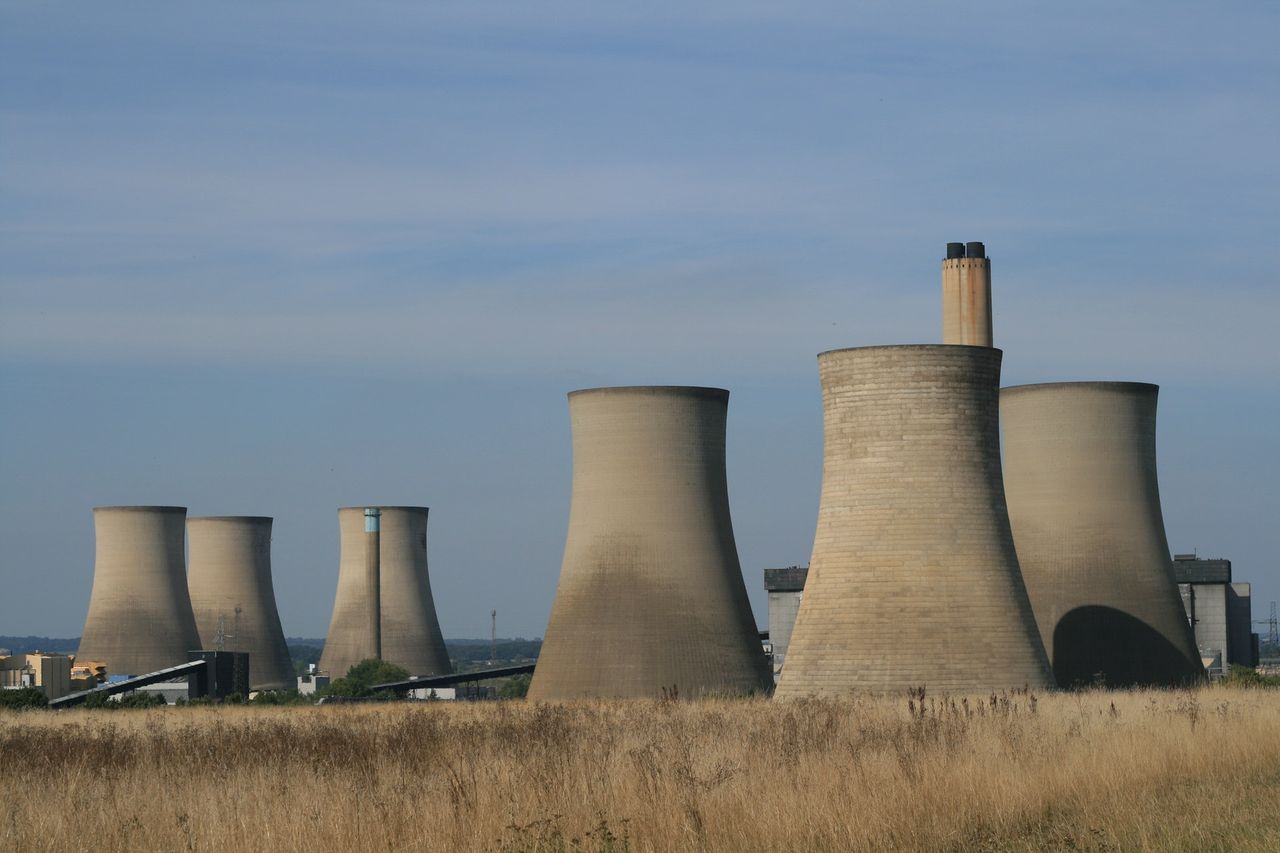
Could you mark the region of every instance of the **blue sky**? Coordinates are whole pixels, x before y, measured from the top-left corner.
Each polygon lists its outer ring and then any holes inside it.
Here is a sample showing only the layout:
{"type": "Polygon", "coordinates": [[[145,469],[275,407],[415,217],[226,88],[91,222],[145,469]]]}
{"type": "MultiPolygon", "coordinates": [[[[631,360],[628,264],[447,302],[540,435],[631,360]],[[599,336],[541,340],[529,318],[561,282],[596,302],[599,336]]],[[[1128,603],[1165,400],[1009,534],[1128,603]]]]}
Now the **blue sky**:
{"type": "Polygon", "coordinates": [[[808,560],[821,481],[821,409],[814,354],[833,347],[939,340],[939,263],[946,240],[985,240],[994,263],[996,343],[1005,350],[1005,382],[1117,378],[1161,383],[1160,481],[1171,548],[1233,558],[1238,578],[1255,582],[1255,618],[1280,594],[1280,479],[1277,236],[1280,232],[1280,65],[1273,43],[1280,17],[1271,4],[820,4],[645,4],[644,9],[570,3],[0,4],[0,590],[0,633],[77,635],[90,595],[93,504],[176,503],[196,514],[274,515],[273,566],[286,633],[315,636],[326,630],[336,577],[337,506],[362,503],[429,504],[431,575],[446,636],[484,635],[495,607],[501,634],[541,636],[555,589],[567,516],[571,465],[565,391],[614,383],[708,384],[731,388],[728,465],[737,542],[758,619],[765,618],[760,569],[808,560]]]}

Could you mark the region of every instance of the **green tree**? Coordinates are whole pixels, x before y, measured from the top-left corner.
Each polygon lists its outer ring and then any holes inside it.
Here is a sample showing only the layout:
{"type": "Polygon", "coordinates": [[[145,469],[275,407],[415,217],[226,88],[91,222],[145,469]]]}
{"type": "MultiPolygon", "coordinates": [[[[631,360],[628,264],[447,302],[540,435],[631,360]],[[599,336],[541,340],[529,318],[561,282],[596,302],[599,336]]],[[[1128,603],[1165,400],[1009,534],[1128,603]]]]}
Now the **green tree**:
{"type": "Polygon", "coordinates": [[[409,677],[408,672],[402,668],[381,660],[366,659],[351,667],[345,677],[334,680],[325,692],[327,696],[351,698],[365,698],[375,695],[370,686],[381,683],[404,680],[409,677]]]}

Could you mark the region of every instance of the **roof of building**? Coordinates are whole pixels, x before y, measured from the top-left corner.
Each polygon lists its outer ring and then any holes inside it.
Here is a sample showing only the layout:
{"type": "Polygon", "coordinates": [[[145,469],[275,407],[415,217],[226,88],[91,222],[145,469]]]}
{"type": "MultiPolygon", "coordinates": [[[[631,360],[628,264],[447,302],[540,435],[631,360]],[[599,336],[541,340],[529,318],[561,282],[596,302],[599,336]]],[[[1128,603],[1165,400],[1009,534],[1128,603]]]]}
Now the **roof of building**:
{"type": "Polygon", "coordinates": [[[764,570],[764,586],[767,591],[792,592],[803,591],[809,569],[805,567],[793,566],[784,568],[772,568],[764,570]]]}
{"type": "Polygon", "coordinates": [[[1172,562],[1176,583],[1231,583],[1231,561],[1226,559],[1202,559],[1179,554],[1172,562]]]}

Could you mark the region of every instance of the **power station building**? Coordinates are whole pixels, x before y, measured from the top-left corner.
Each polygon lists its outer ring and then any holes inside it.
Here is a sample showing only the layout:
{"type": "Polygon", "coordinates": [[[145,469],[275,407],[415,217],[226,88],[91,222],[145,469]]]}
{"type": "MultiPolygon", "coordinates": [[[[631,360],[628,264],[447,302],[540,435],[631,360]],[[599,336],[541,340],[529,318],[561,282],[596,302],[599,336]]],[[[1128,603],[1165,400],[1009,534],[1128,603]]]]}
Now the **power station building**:
{"type": "Polygon", "coordinates": [[[1228,673],[1231,666],[1257,667],[1259,661],[1259,637],[1252,629],[1251,584],[1242,582],[1233,582],[1231,561],[1226,559],[1201,559],[1193,554],[1177,554],[1173,560],[1172,567],[1186,616],[1192,626],[1201,660],[1210,678],[1216,679],[1228,673]]]}
{"type": "Polygon", "coordinates": [[[534,701],[596,697],[687,697],[767,691],[772,679],[746,595],[731,524],[725,466],[727,390],[673,385],[585,389],[569,394],[573,450],[572,500],[563,564],[554,604],[528,697],[534,701]]]}
{"type": "MultiPolygon", "coordinates": [[[[428,507],[381,506],[378,545],[381,659],[405,669],[413,676],[444,675],[452,671],[437,616],[428,573],[427,548],[428,507]]],[[[339,509],[340,545],[339,577],[333,613],[319,667],[335,678],[345,676],[350,667],[365,659],[377,656],[368,632],[370,591],[366,576],[365,553],[365,507],[348,507],[339,509]]]]}
{"type": "Polygon", "coordinates": [[[1001,351],[985,346],[915,345],[870,347],[832,351],[818,355],[824,406],[824,461],[819,515],[809,573],[775,695],[781,698],[861,692],[886,693],[922,686],[947,693],[1052,686],[1052,676],[1019,571],[1004,500],[998,439],[998,387],[1001,351]]]}
{"type": "Polygon", "coordinates": [[[1117,686],[1182,684],[1204,677],[1200,659],[1172,574],[1157,482],[1155,438],[1158,386],[1131,382],[1066,382],[1009,387],[1000,394],[1005,456],[1004,471],[1010,519],[1022,573],[1057,682],[1062,686],[1099,683],[1117,686]]]}
{"type": "Polygon", "coordinates": [[[87,617],[76,658],[105,662],[111,674],[144,674],[188,661],[188,652],[200,646],[188,590],[184,557],[185,507],[147,506],[94,507],[95,539],[94,578],[87,617]]]}
{"type": "Polygon", "coordinates": [[[800,603],[803,597],[805,584],[808,573],[808,567],[790,566],[792,567],[764,569],[764,585],[767,593],[769,642],[774,677],[776,681],[784,664],[800,603]]]}
{"type": "Polygon", "coordinates": [[[229,516],[225,517],[195,517],[188,519],[189,553],[188,589],[203,649],[245,652],[249,654],[249,683],[252,690],[292,688],[295,676],[277,609],[271,571],[271,536],[273,520],[269,517],[229,516]]]}

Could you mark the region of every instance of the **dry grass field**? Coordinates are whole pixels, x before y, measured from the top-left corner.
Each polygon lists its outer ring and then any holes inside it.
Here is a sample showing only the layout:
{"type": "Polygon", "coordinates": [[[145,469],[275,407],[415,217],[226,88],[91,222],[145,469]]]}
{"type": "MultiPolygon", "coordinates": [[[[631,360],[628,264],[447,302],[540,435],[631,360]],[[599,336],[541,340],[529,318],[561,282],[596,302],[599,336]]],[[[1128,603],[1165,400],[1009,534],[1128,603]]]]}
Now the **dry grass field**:
{"type": "Polygon", "coordinates": [[[624,850],[1280,850],[1280,691],[1209,688],[1197,691],[1064,694],[778,703],[765,700],[610,702],[544,706],[520,703],[355,705],[294,708],[242,707],[0,713],[0,849],[177,851],[624,850]]]}

